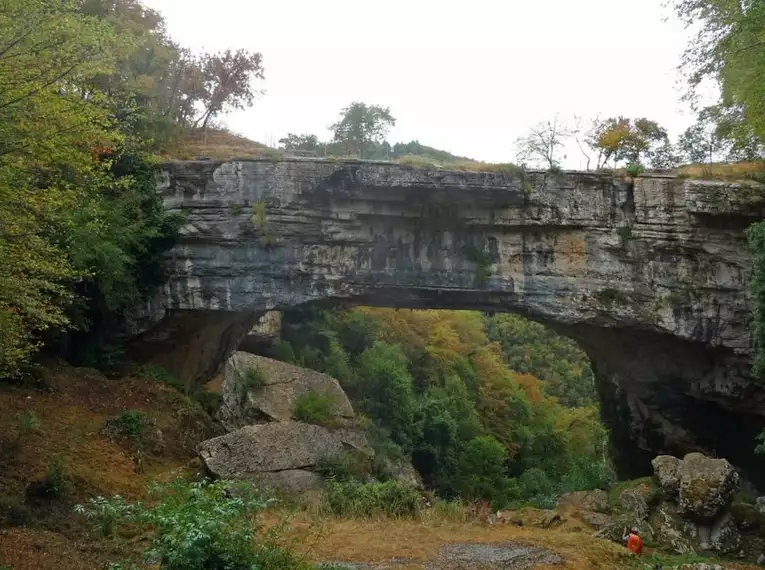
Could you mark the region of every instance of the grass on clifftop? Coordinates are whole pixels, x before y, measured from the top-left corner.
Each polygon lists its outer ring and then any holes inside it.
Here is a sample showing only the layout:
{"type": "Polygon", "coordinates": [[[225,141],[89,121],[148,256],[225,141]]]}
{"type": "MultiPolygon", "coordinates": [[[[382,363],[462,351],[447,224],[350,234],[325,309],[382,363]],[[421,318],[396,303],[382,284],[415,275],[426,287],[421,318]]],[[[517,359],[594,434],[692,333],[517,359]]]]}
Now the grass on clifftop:
{"type": "Polygon", "coordinates": [[[717,164],[692,164],[682,166],[676,169],[677,176],[683,178],[736,181],[753,180],[760,182],[765,182],[765,161],[757,161],[755,162],[723,163],[717,164]]]}
{"type": "MultiPolygon", "coordinates": [[[[271,147],[224,129],[208,129],[207,133],[201,132],[190,132],[159,152],[163,159],[191,160],[205,158],[216,160],[230,160],[241,158],[278,160],[280,158],[291,156],[289,152],[271,147]]],[[[749,181],[753,180],[765,183],[765,161],[707,164],[690,164],[681,166],[669,172],[683,178],[736,181],[749,181]]],[[[526,168],[510,163],[491,163],[464,159],[452,162],[439,162],[420,155],[408,155],[392,160],[391,162],[420,169],[432,169],[470,172],[523,173],[526,168]]],[[[359,160],[354,156],[340,157],[336,156],[319,157],[340,162],[359,160]]],[[[598,170],[593,172],[611,172],[615,175],[622,176],[628,174],[624,168],[598,170]]]]}

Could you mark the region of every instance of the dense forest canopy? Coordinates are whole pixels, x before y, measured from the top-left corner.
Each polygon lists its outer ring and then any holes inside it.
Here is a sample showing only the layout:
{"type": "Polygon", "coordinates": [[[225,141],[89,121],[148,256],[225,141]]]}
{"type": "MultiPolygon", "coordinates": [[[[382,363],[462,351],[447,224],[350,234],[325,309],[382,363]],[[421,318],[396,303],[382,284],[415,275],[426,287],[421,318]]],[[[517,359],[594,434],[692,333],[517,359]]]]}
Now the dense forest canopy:
{"type": "Polygon", "coordinates": [[[160,143],[196,125],[204,126],[228,108],[239,108],[252,102],[254,95],[251,79],[262,77],[261,55],[242,51],[194,56],[168,38],[161,16],[134,0],[5,0],[0,3],[0,265],[4,270],[0,276],[0,375],[14,374],[42,342],[73,358],[93,357],[118,332],[125,315],[151,287],[162,281],[161,253],[172,245],[181,220],[166,213],[155,192],[154,154],[160,143]]]}
{"type": "Polygon", "coordinates": [[[380,452],[410,458],[428,485],[445,496],[492,500],[502,505],[523,499],[549,505],[559,491],[606,486],[612,472],[606,453],[606,433],[598,418],[592,375],[586,356],[570,341],[537,324],[513,315],[486,316],[475,312],[358,308],[350,310],[315,311],[286,313],[283,320],[283,340],[274,353],[280,359],[328,373],[339,380],[360,413],[368,418],[380,452]]]}

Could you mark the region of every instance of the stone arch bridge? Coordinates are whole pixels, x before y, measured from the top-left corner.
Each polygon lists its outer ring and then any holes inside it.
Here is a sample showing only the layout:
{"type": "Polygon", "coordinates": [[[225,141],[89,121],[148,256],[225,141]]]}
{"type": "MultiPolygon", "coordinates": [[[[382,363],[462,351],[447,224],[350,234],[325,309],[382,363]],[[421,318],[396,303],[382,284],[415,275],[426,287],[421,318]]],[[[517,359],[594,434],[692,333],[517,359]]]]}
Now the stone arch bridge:
{"type": "Polygon", "coordinates": [[[765,193],[756,185],[690,180],[656,175],[629,180],[611,173],[495,171],[469,172],[414,168],[394,163],[298,159],[273,160],[172,162],[163,168],[158,185],[167,206],[188,216],[179,244],[168,254],[170,280],[135,320],[134,354],[164,366],[189,384],[207,381],[264,311],[320,302],[515,312],[544,323],[577,341],[591,358],[601,396],[602,412],[620,454],[619,465],[624,474],[641,473],[653,453],[695,450],[724,454],[747,470],[761,467],[752,453],[754,437],[765,424],[765,392],[750,377],[751,341],[747,326],[751,308],[746,285],[750,262],[743,230],[765,215],[765,193]]]}

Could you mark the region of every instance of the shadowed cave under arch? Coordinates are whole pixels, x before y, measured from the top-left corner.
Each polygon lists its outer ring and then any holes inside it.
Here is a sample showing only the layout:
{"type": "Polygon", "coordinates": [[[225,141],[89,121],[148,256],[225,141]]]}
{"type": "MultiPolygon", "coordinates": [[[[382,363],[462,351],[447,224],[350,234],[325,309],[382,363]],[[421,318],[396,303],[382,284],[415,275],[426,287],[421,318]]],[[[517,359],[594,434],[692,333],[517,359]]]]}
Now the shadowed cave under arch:
{"type": "Polygon", "coordinates": [[[418,169],[392,163],[294,159],[286,160],[170,162],[160,174],[159,187],[167,206],[188,216],[179,244],[168,254],[169,281],[136,317],[131,351],[138,359],[159,363],[191,386],[211,378],[264,311],[318,302],[396,307],[462,309],[516,313],[542,323],[575,340],[589,356],[595,373],[604,420],[611,431],[621,475],[630,476],[646,473],[652,455],[699,450],[728,457],[757,482],[762,465],[753,452],[755,435],[762,429],[765,392],[750,376],[751,341],[747,326],[749,306],[746,283],[751,261],[745,245],[744,228],[765,215],[765,196],[760,187],[659,176],[625,179],[609,173],[497,171],[463,172],[418,169]]]}

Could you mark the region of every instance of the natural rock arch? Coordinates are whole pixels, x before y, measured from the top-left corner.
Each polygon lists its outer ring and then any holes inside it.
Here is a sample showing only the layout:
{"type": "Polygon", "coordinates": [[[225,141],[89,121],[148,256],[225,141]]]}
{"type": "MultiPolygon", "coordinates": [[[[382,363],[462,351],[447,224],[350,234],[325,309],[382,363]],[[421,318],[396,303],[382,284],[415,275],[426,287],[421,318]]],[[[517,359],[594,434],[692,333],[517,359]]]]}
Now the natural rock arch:
{"type": "Polygon", "coordinates": [[[319,301],[380,305],[516,312],[547,324],[577,341],[591,357],[604,409],[616,446],[625,452],[619,464],[625,472],[647,471],[650,454],[722,449],[741,466],[754,468],[753,437],[762,428],[765,392],[750,377],[749,309],[746,283],[750,262],[743,229],[765,215],[765,196],[760,187],[717,182],[684,180],[669,176],[648,176],[631,180],[610,173],[497,171],[469,172],[418,169],[392,163],[294,159],[282,160],[174,162],[161,171],[160,189],[168,206],[189,215],[179,244],[168,257],[171,273],[167,284],[135,320],[140,333],[131,346],[135,354],[164,365],[189,384],[208,380],[264,311],[319,301]]]}

